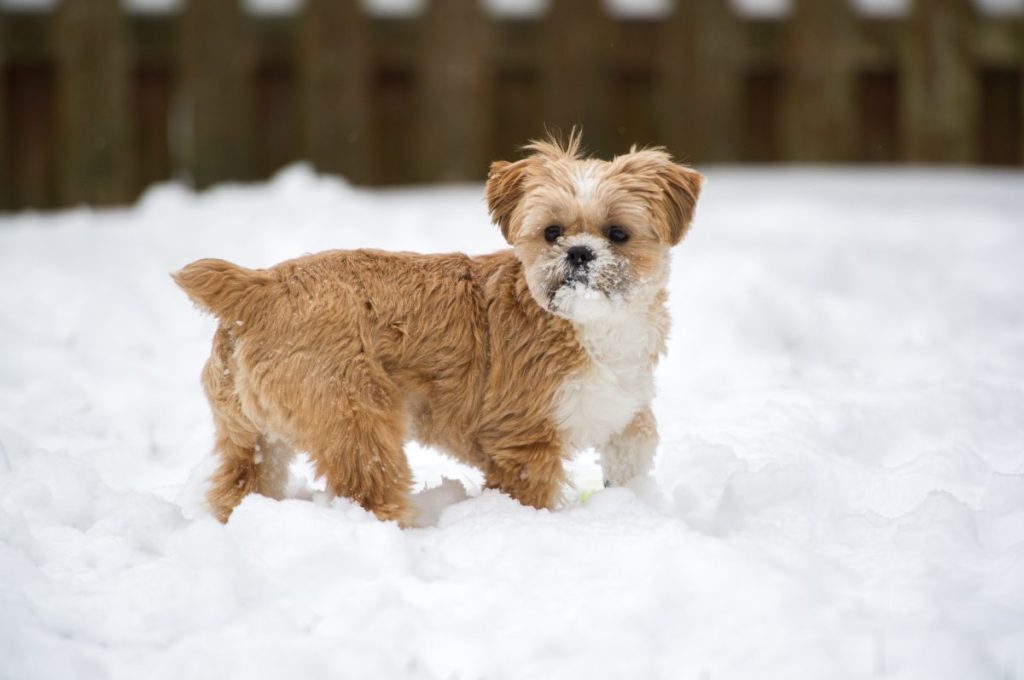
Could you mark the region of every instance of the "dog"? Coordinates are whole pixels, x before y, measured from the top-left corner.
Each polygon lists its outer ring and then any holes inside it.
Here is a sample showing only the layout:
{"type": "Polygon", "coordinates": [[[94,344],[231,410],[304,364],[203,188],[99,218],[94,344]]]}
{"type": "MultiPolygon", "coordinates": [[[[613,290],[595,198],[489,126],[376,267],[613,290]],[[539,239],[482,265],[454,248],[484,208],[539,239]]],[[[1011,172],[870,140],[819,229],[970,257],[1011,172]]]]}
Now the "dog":
{"type": "Polygon", "coordinates": [[[392,253],[374,250],[330,251],[289,260],[268,269],[249,269],[218,259],[201,259],[171,275],[196,305],[220,320],[201,379],[213,414],[219,463],[206,498],[222,522],[250,491],[281,499],[294,451],[306,451],[331,494],[351,498],[378,517],[410,527],[412,474],[402,446],[410,438],[482,470],[486,484],[531,507],[553,508],[564,480],[563,460],[580,449],[597,447],[606,484],[621,485],[649,471],[659,438],[650,403],[654,394],[653,369],[665,350],[669,321],[666,303],[671,248],[681,241],[691,222],[704,177],[660,149],[636,149],[607,161],[583,156],[578,131],[562,142],[550,138],[527,145],[522,160],[492,162],[485,189],[489,212],[511,249],[485,255],[392,253]]]}

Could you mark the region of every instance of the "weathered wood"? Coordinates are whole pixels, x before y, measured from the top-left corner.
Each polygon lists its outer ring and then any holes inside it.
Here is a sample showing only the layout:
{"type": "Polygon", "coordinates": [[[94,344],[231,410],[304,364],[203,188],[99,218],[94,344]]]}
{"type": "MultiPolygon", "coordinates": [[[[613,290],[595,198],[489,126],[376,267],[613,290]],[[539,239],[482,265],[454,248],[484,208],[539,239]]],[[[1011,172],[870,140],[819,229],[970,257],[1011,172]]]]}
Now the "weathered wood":
{"type": "Polygon", "coordinates": [[[487,105],[491,98],[492,72],[489,50],[490,40],[490,22],[481,3],[462,0],[432,0],[425,18],[424,34],[421,45],[418,97],[420,154],[418,166],[421,181],[458,181],[483,178],[486,174],[491,115],[487,105]]]}
{"type": "Polygon", "coordinates": [[[421,38],[421,20],[378,19],[373,22],[374,50],[370,109],[373,113],[370,124],[372,145],[372,175],[374,183],[390,185],[411,183],[420,180],[416,166],[419,129],[416,91],[418,86],[414,64],[421,38]]]}
{"type": "Polygon", "coordinates": [[[0,211],[8,210],[13,207],[10,192],[11,184],[10,155],[8,139],[8,125],[6,92],[8,87],[6,66],[6,25],[4,8],[0,5],[0,211]]]}
{"type": "Polygon", "coordinates": [[[1016,64],[1018,68],[1018,84],[1020,91],[1020,98],[1018,102],[1018,108],[1019,114],[1017,122],[1020,145],[1018,151],[1018,163],[1024,166],[1024,16],[1018,16],[1011,26],[1011,31],[1015,38],[1013,42],[1017,50],[1016,59],[1016,64]]]}
{"type": "Polygon", "coordinates": [[[143,15],[130,16],[132,40],[131,45],[134,66],[131,76],[132,151],[131,174],[129,186],[132,196],[136,197],[153,183],[167,181],[173,177],[175,168],[172,158],[170,140],[172,111],[177,84],[176,69],[178,37],[178,23],[165,15],[143,15]]]}
{"type": "Polygon", "coordinates": [[[861,73],[857,79],[857,96],[859,117],[857,135],[857,153],[856,160],[875,163],[897,161],[901,156],[901,146],[898,113],[898,100],[899,96],[898,77],[894,69],[870,70],[861,73]]]}
{"type": "Polygon", "coordinates": [[[129,70],[130,58],[125,19],[118,0],[63,0],[58,6],[56,17],[56,47],[58,90],[58,114],[60,161],[59,200],[64,206],[79,203],[102,204],[123,203],[129,199],[129,149],[131,125],[129,99],[129,70]]]}
{"type": "Polygon", "coordinates": [[[255,177],[267,177],[303,157],[300,152],[300,139],[301,119],[297,78],[291,62],[273,58],[259,61],[255,71],[253,84],[255,104],[254,108],[252,160],[255,177]]]}
{"type": "Polygon", "coordinates": [[[615,152],[609,133],[610,104],[608,90],[609,72],[608,49],[611,26],[601,0],[560,0],[551,3],[542,25],[544,60],[543,74],[546,122],[550,128],[567,134],[574,125],[582,127],[585,144],[588,150],[606,155],[615,152]]]}
{"type": "Polygon", "coordinates": [[[57,205],[56,135],[55,108],[55,84],[54,71],[49,63],[34,60],[25,62],[7,64],[7,100],[8,155],[11,173],[9,190],[12,208],[47,208],[57,205]]]}
{"type": "Polygon", "coordinates": [[[182,103],[181,112],[184,118],[179,161],[199,189],[221,181],[244,180],[252,178],[252,92],[253,54],[248,25],[238,0],[188,0],[182,12],[181,49],[182,103]]]}
{"type": "Polygon", "coordinates": [[[740,160],[745,162],[774,163],[785,160],[781,151],[783,96],[782,76],[778,68],[757,68],[744,76],[741,104],[740,160]]]}
{"type": "Polygon", "coordinates": [[[902,136],[905,141],[906,159],[912,162],[943,162],[966,163],[975,160],[975,131],[977,92],[971,42],[976,17],[972,0],[914,0],[911,14],[904,27],[901,55],[901,84],[902,136]]]}
{"type": "Polygon", "coordinates": [[[609,90],[611,106],[610,117],[610,132],[612,147],[615,152],[623,152],[636,143],[642,146],[665,145],[668,141],[661,135],[655,110],[655,94],[657,87],[657,61],[660,56],[660,43],[664,36],[657,21],[633,19],[614,22],[609,52],[611,67],[609,90]]]}
{"type": "Polygon", "coordinates": [[[0,208],[45,207],[77,202],[106,203],[128,201],[148,184],[174,176],[191,177],[200,188],[222,180],[257,179],[298,157],[310,159],[320,171],[343,174],[358,182],[387,184],[480,178],[492,158],[510,158],[526,139],[582,125],[591,152],[620,153],[629,142],[664,143],[678,156],[693,163],[744,161],[892,161],[1024,164],[1024,17],[975,15],[974,0],[915,0],[910,17],[854,18],[849,0],[793,0],[792,15],[777,19],[739,19],[730,0],[677,0],[670,18],[611,20],[602,0],[551,0],[546,13],[532,18],[490,18],[479,0],[433,0],[419,17],[370,19],[361,0],[305,0],[301,15],[251,18],[241,8],[242,0],[188,0],[179,14],[123,16],[123,0],[64,0],[47,11],[0,10],[0,208]]]}
{"type": "Polygon", "coordinates": [[[658,91],[657,104],[661,133],[672,152],[681,158],[695,163],[739,161],[742,116],[740,111],[743,80],[744,51],[739,23],[730,8],[728,0],[690,0],[676,3],[675,12],[662,25],[663,39],[659,62],[661,86],[658,91]]]}
{"type": "Polygon", "coordinates": [[[249,21],[253,34],[253,72],[251,76],[251,85],[253,92],[253,114],[251,144],[252,171],[255,177],[268,177],[287,165],[305,157],[301,150],[301,135],[302,127],[300,81],[296,61],[299,22],[298,17],[284,16],[258,16],[251,16],[249,21]]]}
{"type": "Polygon", "coordinates": [[[852,57],[857,25],[847,0],[793,0],[792,11],[787,23],[786,50],[786,77],[784,81],[783,135],[784,153],[787,160],[799,162],[845,162],[853,159],[853,139],[858,124],[853,97],[855,88],[852,57]]]}
{"type": "Polygon", "coordinates": [[[1024,117],[1021,73],[1018,68],[984,68],[979,75],[978,155],[977,160],[983,164],[998,165],[1020,165],[1023,146],[1021,137],[1023,132],[1021,122],[1024,117]]]}
{"type": "Polygon", "coordinates": [[[493,113],[488,160],[517,158],[527,140],[539,138],[544,134],[545,113],[543,107],[539,19],[498,22],[494,29],[494,85],[491,109],[493,113]]]}
{"type": "Polygon", "coordinates": [[[371,180],[369,116],[371,71],[370,48],[370,25],[357,0],[307,0],[301,22],[299,53],[304,154],[320,172],[342,175],[357,183],[371,180]]]}

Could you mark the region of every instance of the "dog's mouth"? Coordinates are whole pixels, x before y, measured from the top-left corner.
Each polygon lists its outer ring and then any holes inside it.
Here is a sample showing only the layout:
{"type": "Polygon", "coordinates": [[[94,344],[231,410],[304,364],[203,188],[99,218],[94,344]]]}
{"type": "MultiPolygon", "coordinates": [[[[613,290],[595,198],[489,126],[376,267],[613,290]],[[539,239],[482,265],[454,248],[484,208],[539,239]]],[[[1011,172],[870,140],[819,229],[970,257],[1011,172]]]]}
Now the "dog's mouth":
{"type": "Polygon", "coordinates": [[[590,268],[586,265],[570,269],[565,273],[559,286],[570,285],[579,285],[588,286],[591,278],[590,268]]]}
{"type": "Polygon", "coordinates": [[[550,281],[546,297],[548,310],[558,315],[571,319],[583,316],[602,316],[609,304],[626,300],[630,281],[622,270],[613,274],[607,271],[580,267],[567,271],[561,272],[550,281]]]}
{"type": "Polygon", "coordinates": [[[588,286],[585,278],[576,278],[572,279],[566,279],[550,288],[547,296],[548,308],[553,311],[558,311],[566,306],[566,303],[570,297],[609,297],[607,293],[588,286]]]}

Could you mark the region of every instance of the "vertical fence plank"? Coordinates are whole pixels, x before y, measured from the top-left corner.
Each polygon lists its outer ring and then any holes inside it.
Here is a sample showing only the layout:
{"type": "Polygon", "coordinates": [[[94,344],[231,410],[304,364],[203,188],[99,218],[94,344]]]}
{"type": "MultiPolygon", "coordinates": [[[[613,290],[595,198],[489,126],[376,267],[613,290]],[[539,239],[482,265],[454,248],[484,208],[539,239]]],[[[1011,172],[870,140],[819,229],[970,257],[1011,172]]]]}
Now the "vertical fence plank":
{"type": "Polygon", "coordinates": [[[10,64],[8,70],[8,129],[11,133],[8,139],[8,153],[11,181],[9,189],[13,208],[47,208],[56,205],[56,172],[57,150],[54,140],[56,127],[54,119],[55,98],[53,69],[48,62],[35,60],[25,63],[10,64]]]}
{"type": "Polygon", "coordinates": [[[5,10],[0,4],[0,211],[12,209],[13,205],[10,193],[12,174],[10,167],[10,160],[8,139],[7,102],[8,78],[6,66],[6,27],[5,10]]]}
{"type": "Polygon", "coordinates": [[[901,144],[899,135],[898,106],[898,77],[894,69],[882,69],[862,72],[857,78],[858,125],[857,136],[857,150],[856,160],[873,163],[886,162],[893,162],[899,159],[901,144]]]}
{"type": "Polygon", "coordinates": [[[611,105],[610,118],[610,132],[615,151],[627,150],[632,144],[648,145],[655,144],[665,145],[666,141],[659,133],[655,112],[656,72],[661,40],[664,36],[660,30],[660,22],[644,19],[621,19],[613,23],[609,92],[611,105]]]}
{"type": "Polygon", "coordinates": [[[1018,85],[1020,96],[1017,103],[1017,109],[1019,113],[1017,120],[1017,127],[1019,139],[1018,155],[1019,163],[1024,165],[1024,16],[1020,16],[1014,22],[1012,30],[1016,38],[1015,43],[1017,47],[1018,85]]]}
{"type": "Polygon", "coordinates": [[[58,90],[58,115],[60,162],[58,189],[61,204],[68,205],[77,203],[106,204],[122,203],[128,200],[129,154],[129,53],[126,21],[118,0],[63,0],[58,7],[56,17],[56,51],[58,90]]]}
{"type": "Polygon", "coordinates": [[[358,0],[306,0],[300,35],[299,60],[303,125],[303,147],[305,155],[319,171],[346,176],[357,183],[371,180],[369,110],[371,69],[369,36],[371,29],[358,0]]]}
{"type": "Polygon", "coordinates": [[[857,26],[847,0],[794,0],[793,9],[786,26],[786,77],[784,82],[783,129],[784,156],[789,161],[844,162],[853,159],[853,133],[857,125],[856,109],[854,105],[853,50],[857,26]]]}
{"type": "Polygon", "coordinates": [[[487,160],[516,158],[526,141],[543,136],[545,119],[541,78],[539,16],[525,19],[499,21],[494,28],[493,57],[495,75],[491,103],[491,145],[487,160]]]}
{"type": "Polygon", "coordinates": [[[173,100],[177,87],[176,56],[178,20],[172,15],[143,15],[129,17],[132,35],[132,78],[131,95],[132,175],[129,188],[133,196],[138,196],[151,184],[171,179],[175,169],[172,160],[170,135],[173,100]]]}
{"type": "Polygon", "coordinates": [[[971,0],[914,0],[912,12],[906,23],[902,40],[901,69],[902,81],[902,137],[905,141],[906,159],[913,162],[947,162],[966,163],[975,159],[973,130],[976,118],[976,86],[970,42],[975,23],[975,13],[971,0]]]}
{"type": "Polygon", "coordinates": [[[676,156],[695,163],[736,161],[739,157],[740,115],[743,56],[743,44],[740,38],[740,25],[726,0],[678,0],[673,15],[664,21],[660,68],[660,85],[657,105],[662,137],[676,156]]]}
{"type": "Polygon", "coordinates": [[[744,162],[765,163],[776,163],[784,160],[780,148],[780,139],[782,100],[782,77],[778,69],[770,68],[761,68],[745,74],[740,109],[742,111],[740,127],[740,160],[744,162]]]}
{"type": "Polygon", "coordinates": [[[251,175],[252,97],[253,52],[248,31],[249,27],[238,0],[188,0],[182,12],[181,51],[186,138],[182,142],[182,160],[197,188],[204,188],[221,181],[250,179],[251,175]]]}
{"type": "Polygon", "coordinates": [[[373,46],[372,97],[370,107],[372,115],[370,124],[374,181],[380,184],[408,184],[417,180],[416,168],[418,125],[418,102],[417,91],[421,85],[416,78],[415,62],[422,36],[422,17],[396,19],[376,17],[373,22],[373,46]]]}
{"type": "Polygon", "coordinates": [[[421,42],[419,104],[421,128],[420,133],[419,180],[454,181],[482,178],[486,173],[486,152],[488,148],[490,116],[487,107],[491,92],[492,72],[488,47],[490,43],[490,22],[479,0],[432,0],[425,18],[425,33],[421,42]]]}
{"type": "Polygon", "coordinates": [[[585,144],[588,150],[604,154],[612,152],[609,130],[610,107],[607,90],[609,70],[608,57],[608,42],[611,26],[601,0],[558,0],[550,5],[543,25],[544,79],[545,107],[548,125],[566,133],[575,125],[582,126],[585,144]]]}
{"type": "Polygon", "coordinates": [[[1021,130],[1019,123],[1022,116],[1021,108],[1022,98],[1020,73],[1017,68],[984,68],[979,75],[979,95],[977,140],[978,162],[993,165],[1019,165],[1021,161],[1021,130]]]}
{"type": "Polygon", "coordinates": [[[297,17],[285,16],[249,16],[249,23],[253,33],[253,68],[250,78],[252,93],[251,173],[257,178],[267,177],[302,157],[300,98],[296,59],[298,40],[297,32],[298,24],[297,17]]]}
{"type": "Polygon", "coordinates": [[[134,80],[133,106],[134,124],[134,180],[131,186],[132,193],[137,196],[151,184],[170,179],[173,167],[169,145],[169,121],[173,88],[173,73],[165,66],[149,66],[136,69],[134,80]]]}

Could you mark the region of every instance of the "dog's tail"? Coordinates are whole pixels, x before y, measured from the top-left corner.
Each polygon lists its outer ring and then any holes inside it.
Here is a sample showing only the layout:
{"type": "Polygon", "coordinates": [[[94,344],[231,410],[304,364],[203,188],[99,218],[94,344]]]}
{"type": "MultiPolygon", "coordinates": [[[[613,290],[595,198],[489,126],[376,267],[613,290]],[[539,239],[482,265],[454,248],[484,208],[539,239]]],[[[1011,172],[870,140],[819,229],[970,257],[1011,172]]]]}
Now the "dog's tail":
{"type": "Polygon", "coordinates": [[[267,271],[248,269],[220,259],[200,259],[170,275],[196,305],[213,314],[223,321],[236,321],[245,315],[245,310],[255,299],[261,289],[277,280],[267,271]]]}

